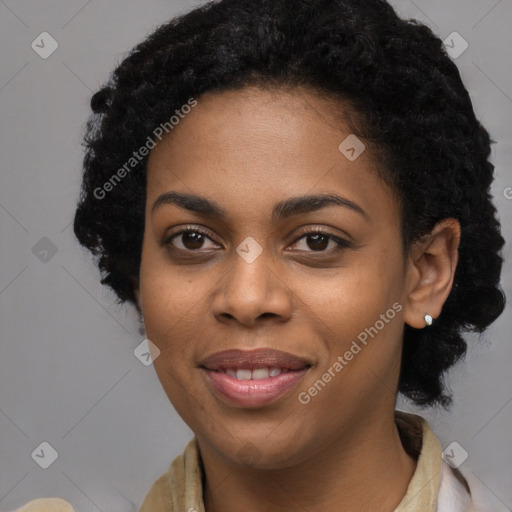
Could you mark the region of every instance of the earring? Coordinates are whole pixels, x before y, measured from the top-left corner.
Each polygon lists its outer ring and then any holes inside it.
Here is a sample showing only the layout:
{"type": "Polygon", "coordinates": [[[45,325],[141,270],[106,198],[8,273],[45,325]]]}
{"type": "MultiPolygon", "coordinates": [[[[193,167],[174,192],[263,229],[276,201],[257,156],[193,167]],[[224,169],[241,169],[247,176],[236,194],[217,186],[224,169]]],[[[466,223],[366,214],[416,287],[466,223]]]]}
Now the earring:
{"type": "Polygon", "coordinates": [[[433,322],[433,319],[431,315],[427,314],[425,314],[424,317],[425,322],[427,326],[431,326],[433,322]]]}

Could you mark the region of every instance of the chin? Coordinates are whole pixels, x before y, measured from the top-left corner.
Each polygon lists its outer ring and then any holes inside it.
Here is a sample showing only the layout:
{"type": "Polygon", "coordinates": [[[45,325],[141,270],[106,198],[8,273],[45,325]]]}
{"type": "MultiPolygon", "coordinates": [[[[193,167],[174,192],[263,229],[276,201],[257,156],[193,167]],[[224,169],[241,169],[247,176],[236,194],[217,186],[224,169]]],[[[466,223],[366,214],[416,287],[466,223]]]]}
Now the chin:
{"type": "Polygon", "coordinates": [[[259,433],[249,434],[245,431],[231,431],[231,435],[227,435],[221,439],[202,438],[207,444],[214,447],[215,451],[219,452],[234,465],[240,465],[251,469],[274,470],[283,469],[295,466],[307,458],[306,451],[303,446],[297,442],[297,438],[294,434],[278,435],[259,433]]]}

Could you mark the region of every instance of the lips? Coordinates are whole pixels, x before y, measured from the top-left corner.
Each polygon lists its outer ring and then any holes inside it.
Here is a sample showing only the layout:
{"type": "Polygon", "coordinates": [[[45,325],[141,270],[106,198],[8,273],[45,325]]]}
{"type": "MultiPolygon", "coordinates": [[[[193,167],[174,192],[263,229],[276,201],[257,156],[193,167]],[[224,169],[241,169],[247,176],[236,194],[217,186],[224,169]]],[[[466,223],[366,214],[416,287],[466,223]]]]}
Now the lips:
{"type": "Polygon", "coordinates": [[[213,354],[202,361],[200,366],[206,378],[207,384],[218,397],[229,404],[247,408],[255,408],[274,402],[283,396],[292,388],[296,387],[313,364],[310,360],[296,356],[286,352],[268,349],[246,350],[237,350],[233,349],[213,354]]]}

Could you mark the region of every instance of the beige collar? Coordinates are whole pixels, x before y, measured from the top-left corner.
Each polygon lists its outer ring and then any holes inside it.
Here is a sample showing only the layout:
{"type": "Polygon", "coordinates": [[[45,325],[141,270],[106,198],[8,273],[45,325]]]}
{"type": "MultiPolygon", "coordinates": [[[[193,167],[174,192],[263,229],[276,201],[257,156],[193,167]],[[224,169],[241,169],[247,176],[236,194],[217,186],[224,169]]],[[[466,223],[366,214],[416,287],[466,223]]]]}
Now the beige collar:
{"type": "Polygon", "coordinates": [[[395,411],[395,419],[401,435],[402,442],[409,454],[417,458],[417,466],[404,497],[394,512],[436,512],[441,478],[442,464],[442,450],[439,442],[424,419],[416,415],[395,411]]]}

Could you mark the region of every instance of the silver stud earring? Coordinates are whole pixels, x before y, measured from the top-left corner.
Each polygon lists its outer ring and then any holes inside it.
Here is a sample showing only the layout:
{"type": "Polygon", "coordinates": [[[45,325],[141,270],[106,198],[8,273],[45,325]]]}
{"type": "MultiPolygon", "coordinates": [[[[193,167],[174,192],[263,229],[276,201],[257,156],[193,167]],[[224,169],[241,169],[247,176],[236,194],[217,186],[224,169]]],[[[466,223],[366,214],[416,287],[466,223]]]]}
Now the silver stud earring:
{"type": "Polygon", "coordinates": [[[424,317],[425,322],[427,326],[431,326],[433,322],[433,319],[431,315],[427,314],[425,314],[424,317]]]}

